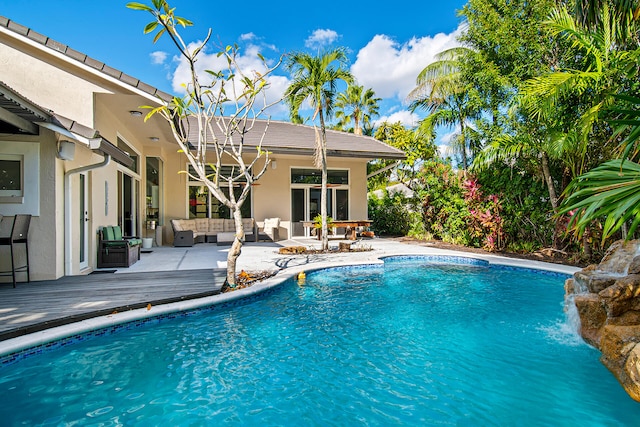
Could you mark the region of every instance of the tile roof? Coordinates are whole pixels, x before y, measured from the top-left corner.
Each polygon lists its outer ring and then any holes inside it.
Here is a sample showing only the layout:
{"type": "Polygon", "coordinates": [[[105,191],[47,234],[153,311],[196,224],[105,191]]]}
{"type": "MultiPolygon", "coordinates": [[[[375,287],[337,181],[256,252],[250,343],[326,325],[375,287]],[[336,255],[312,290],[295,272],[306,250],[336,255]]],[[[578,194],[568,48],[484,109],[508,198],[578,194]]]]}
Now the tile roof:
{"type": "MultiPolygon", "coordinates": [[[[315,128],[307,125],[294,124],[289,122],[261,120],[257,119],[253,128],[245,134],[244,144],[257,146],[266,129],[266,136],[262,144],[262,149],[281,154],[313,154],[315,149],[316,133],[315,128]]],[[[331,157],[345,157],[393,159],[406,159],[404,152],[381,142],[372,137],[356,135],[352,133],[331,130],[327,130],[327,155],[331,157]]],[[[193,117],[189,128],[189,140],[193,143],[198,141],[198,127],[195,123],[195,117],[193,117]]]]}

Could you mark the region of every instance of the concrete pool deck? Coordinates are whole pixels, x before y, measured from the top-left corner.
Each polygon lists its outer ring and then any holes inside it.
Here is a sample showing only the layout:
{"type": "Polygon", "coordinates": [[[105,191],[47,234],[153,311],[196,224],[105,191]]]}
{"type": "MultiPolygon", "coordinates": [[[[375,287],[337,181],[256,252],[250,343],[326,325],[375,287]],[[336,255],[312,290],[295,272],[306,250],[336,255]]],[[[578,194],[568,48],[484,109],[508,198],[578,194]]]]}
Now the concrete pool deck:
{"type": "MultiPolygon", "coordinates": [[[[277,275],[249,288],[225,294],[218,293],[225,277],[226,259],[229,247],[212,244],[197,244],[192,247],[178,248],[167,246],[151,248],[152,252],[142,254],[140,261],[130,267],[104,273],[64,278],[57,281],[21,283],[14,290],[9,282],[0,284],[0,356],[92,330],[169,313],[189,310],[252,295],[274,286],[300,272],[338,266],[381,263],[381,258],[402,255],[440,255],[480,259],[495,264],[572,274],[579,269],[574,267],[486,254],[480,254],[438,249],[425,244],[405,243],[397,239],[376,238],[353,244],[373,249],[369,251],[300,255],[280,255],[277,249],[287,246],[303,246],[309,248],[319,248],[321,243],[313,239],[299,239],[270,243],[249,243],[244,245],[238,262],[237,271],[278,271],[277,275]]],[[[330,247],[337,247],[339,240],[330,240],[330,247]]]]}

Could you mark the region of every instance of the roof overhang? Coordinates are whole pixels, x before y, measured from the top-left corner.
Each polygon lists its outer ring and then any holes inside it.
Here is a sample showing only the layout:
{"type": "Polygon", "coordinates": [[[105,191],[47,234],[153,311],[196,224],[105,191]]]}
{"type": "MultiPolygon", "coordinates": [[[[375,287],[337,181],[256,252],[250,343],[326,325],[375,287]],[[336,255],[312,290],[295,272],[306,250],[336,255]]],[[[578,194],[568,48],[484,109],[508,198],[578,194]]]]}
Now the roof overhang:
{"type": "Polygon", "coordinates": [[[49,112],[29,101],[7,86],[0,82],[0,130],[10,133],[15,133],[35,135],[39,135],[39,130],[35,122],[45,120],[51,116],[49,112]]]}
{"type": "Polygon", "coordinates": [[[33,135],[39,135],[41,127],[45,128],[65,137],[82,144],[93,151],[103,155],[107,154],[121,163],[129,166],[133,165],[134,160],[129,155],[107,140],[99,135],[98,131],[83,125],[45,109],[28,100],[0,81],[0,132],[33,135]]]}

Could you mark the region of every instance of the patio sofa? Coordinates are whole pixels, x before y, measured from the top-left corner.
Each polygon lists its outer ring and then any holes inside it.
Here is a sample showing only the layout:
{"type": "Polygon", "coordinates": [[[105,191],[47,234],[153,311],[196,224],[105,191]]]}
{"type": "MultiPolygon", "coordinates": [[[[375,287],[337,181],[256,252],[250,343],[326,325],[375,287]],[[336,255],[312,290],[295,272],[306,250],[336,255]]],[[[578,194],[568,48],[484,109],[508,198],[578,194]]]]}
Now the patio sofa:
{"type": "MultiPolygon", "coordinates": [[[[214,218],[197,218],[195,219],[173,219],[170,221],[174,234],[174,241],[173,245],[177,247],[188,246],[192,246],[196,243],[216,243],[218,234],[223,233],[231,233],[235,232],[235,227],[234,220],[230,219],[214,218]]],[[[243,218],[243,222],[245,235],[245,241],[257,241],[257,233],[254,218],[243,218]]]]}
{"type": "Polygon", "coordinates": [[[140,250],[142,241],[139,237],[123,236],[120,226],[104,226],[99,231],[99,239],[97,268],[129,267],[140,259],[140,250]]]}

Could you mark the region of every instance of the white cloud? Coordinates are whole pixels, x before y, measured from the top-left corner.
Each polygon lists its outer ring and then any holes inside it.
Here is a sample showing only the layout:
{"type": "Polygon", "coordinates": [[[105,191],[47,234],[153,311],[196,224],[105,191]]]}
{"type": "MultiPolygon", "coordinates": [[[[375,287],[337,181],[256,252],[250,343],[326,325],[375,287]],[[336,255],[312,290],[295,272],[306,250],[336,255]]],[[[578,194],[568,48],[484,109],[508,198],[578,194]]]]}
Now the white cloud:
{"type": "Polygon", "coordinates": [[[249,33],[241,34],[239,38],[240,38],[241,41],[248,41],[256,39],[256,35],[252,32],[249,33]]]}
{"type": "Polygon", "coordinates": [[[401,122],[405,126],[409,127],[413,127],[417,126],[420,119],[418,115],[407,110],[402,110],[393,113],[387,116],[382,116],[374,122],[374,126],[378,126],[384,122],[391,123],[401,122]]]}
{"type": "MultiPolygon", "coordinates": [[[[200,84],[205,86],[211,82],[211,76],[205,70],[219,71],[228,69],[227,61],[224,56],[217,56],[218,52],[210,53],[205,49],[199,54],[196,66],[200,84]]],[[[247,76],[251,76],[255,73],[263,73],[267,71],[264,64],[257,55],[261,53],[262,48],[254,44],[250,44],[240,51],[236,59],[239,69],[247,76]]],[[[172,87],[175,92],[181,94],[186,93],[184,85],[191,83],[191,76],[188,64],[183,56],[174,56],[173,61],[178,64],[172,76],[172,87]]],[[[265,104],[277,102],[281,99],[290,82],[288,77],[272,74],[267,77],[268,87],[264,93],[266,97],[265,104]]],[[[283,104],[276,104],[268,110],[271,115],[283,114],[288,111],[283,104]]],[[[189,45],[189,49],[195,49],[201,42],[195,42],[189,45]]],[[[256,108],[262,106],[263,98],[256,102],[256,108]]],[[[271,67],[277,62],[267,60],[271,67]]],[[[228,88],[226,96],[232,96],[228,88]]],[[[238,88],[242,87],[238,84],[238,88]]]]}
{"type": "Polygon", "coordinates": [[[153,64],[164,64],[168,56],[169,55],[165,52],[161,51],[155,51],[150,54],[151,59],[153,64]]]}
{"type": "Polygon", "coordinates": [[[332,30],[328,29],[316,29],[312,34],[312,35],[305,40],[305,46],[308,48],[321,48],[325,46],[329,45],[336,41],[339,37],[338,33],[332,30]]]}
{"type": "Polygon", "coordinates": [[[408,42],[400,44],[385,35],[377,35],[363,48],[358,52],[356,62],[351,66],[351,71],[360,85],[374,90],[377,96],[384,98],[395,98],[404,103],[408,94],[415,86],[416,78],[420,71],[432,62],[436,54],[450,48],[461,45],[457,39],[462,30],[462,25],[451,34],[440,33],[432,37],[413,38],[408,42]]]}

